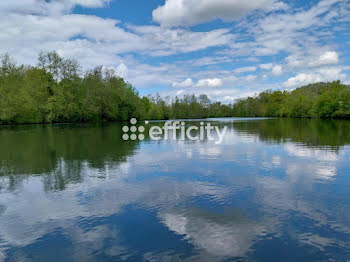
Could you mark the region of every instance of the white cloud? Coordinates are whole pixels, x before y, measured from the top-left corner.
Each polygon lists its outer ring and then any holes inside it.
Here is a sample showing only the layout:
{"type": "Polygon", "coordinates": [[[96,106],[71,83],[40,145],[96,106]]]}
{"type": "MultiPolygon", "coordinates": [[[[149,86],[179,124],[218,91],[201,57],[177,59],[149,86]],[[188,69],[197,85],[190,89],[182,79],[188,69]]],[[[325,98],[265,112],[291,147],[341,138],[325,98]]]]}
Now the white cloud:
{"type": "Polygon", "coordinates": [[[179,29],[170,30],[161,28],[158,26],[130,26],[127,31],[119,26],[119,21],[111,19],[105,19],[94,16],[72,14],[59,16],[39,16],[15,14],[7,14],[0,17],[0,49],[15,55],[21,62],[30,55],[31,63],[35,61],[34,57],[42,50],[56,50],[67,56],[71,56],[85,61],[93,55],[96,61],[105,63],[112,60],[115,55],[130,52],[139,52],[153,56],[162,56],[201,50],[215,46],[222,46],[228,44],[231,40],[233,36],[229,34],[227,29],[221,29],[204,32],[193,32],[189,30],[179,29]],[[103,54],[106,54],[106,60],[103,54]]]}
{"type": "Polygon", "coordinates": [[[293,68],[302,67],[318,67],[327,65],[331,65],[338,64],[339,62],[339,54],[335,51],[326,51],[322,52],[322,50],[318,50],[314,51],[310,51],[314,53],[307,55],[304,54],[287,56],[286,61],[289,67],[293,68]]]}
{"type": "Polygon", "coordinates": [[[321,76],[317,74],[309,74],[301,73],[296,76],[288,79],[285,83],[284,85],[287,87],[295,87],[300,86],[314,82],[320,82],[321,80],[321,76]]]}
{"type": "Polygon", "coordinates": [[[127,66],[123,63],[121,63],[116,69],[116,74],[119,76],[123,78],[127,78],[128,76],[128,70],[127,66]]]}
{"type": "Polygon", "coordinates": [[[247,75],[245,79],[250,82],[253,81],[254,81],[258,78],[257,77],[256,75],[248,75],[248,77],[247,75]]]}
{"type": "Polygon", "coordinates": [[[291,55],[285,58],[285,59],[288,66],[288,67],[292,68],[301,67],[306,65],[305,61],[302,61],[302,59],[300,59],[294,55],[291,55]]]}
{"type": "Polygon", "coordinates": [[[266,56],[277,55],[283,53],[300,57],[307,57],[313,54],[313,52],[327,47],[319,40],[331,37],[332,33],[326,27],[333,25],[349,15],[348,6],[349,8],[349,1],[339,0],[320,0],[317,4],[306,10],[300,9],[295,12],[289,12],[273,13],[268,15],[261,19],[249,20],[240,23],[240,26],[248,28],[249,36],[254,39],[249,42],[246,41],[233,43],[232,48],[233,54],[239,55],[256,56],[266,56]]]}
{"type": "Polygon", "coordinates": [[[173,87],[180,87],[184,88],[193,87],[205,87],[210,88],[215,87],[219,87],[223,85],[223,81],[221,79],[217,78],[199,79],[196,84],[192,79],[193,78],[187,78],[187,79],[181,82],[173,82],[173,87]]]}
{"type": "Polygon", "coordinates": [[[232,62],[232,58],[225,56],[218,57],[216,56],[214,57],[203,57],[198,59],[194,59],[189,61],[185,61],[190,65],[195,66],[204,66],[213,65],[217,64],[228,63],[232,62]]]}
{"type": "Polygon", "coordinates": [[[101,7],[110,2],[112,0],[54,0],[50,1],[38,0],[13,0],[9,1],[0,1],[0,13],[10,13],[8,12],[25,14],[46,15],[54,15],[61,14],[65,12],[69,11],[78,5],[84,7],[92,8],[101,7]]]}
{"type": "Polygon", "coordinates": [[[0,16],[0,55],[7,52],[19,63],[35,65],[37,60],[37,56],[40,51],[50,51],[55,50],[62,56],[79,60],[84,70],[100,65],[115,69],[118,74],[137,87],[142,88],[156,83],[165,86],[171,86],[175,79],[179,79],[186,74],[187,67],[177,67],[173,64],[153,66],[149,65],[145,62],[134,59],[133,55],[124,55],[134,51],[144,57],[155,56],[165,56],[196,51],[216,46],[225,46],[232,41],[233,36],[228,29],[221,29],[204,32],[193,32],[187,29],[167,29],[156,26],[130,26],[126,29],[122,28],[121,22],[113,19],[106,19],[90,15],[63,14],[51,15],[33,15],[10,12],[0,16]]]}
{"type": "Polygon", "coordinates": [[[343,73],[341,68],[323,68],[314,72],[306,73],[300,73],[294,77],[289,78],[284,84],[285,87],[291,88],[318,82],[325,82],[337,80],[342,80],[346,78],[346,75],[343,73]]]}
{"type": "Polygon", "coordinates": [[[180,53],[192,52],[205,49],[209,47],[220,46],[224,46],[230,44],[234,38],[234,35],[230,33],[230,29],[220,29],[203,32],[195,32],[183,29],[169,29],[156,26],[129,26],[128,28],[143,39],[141,41],[148,44],[144,51],[153,56],[165,56],[180,53]]]}
{"type": "Polygon", "coordinates": [[[213,20],[218,18],[227,21],[231,21],[241,17],[246,14],[258,9],[263,10],[270,10],[285,9],[286,5],[281,2],[278,2],[274,0],[257,0],[251,1],[229,0],[166,0],[165,4],[159,7],[153,11],[153,20],[164,26],[193,25],[213,20]]]}
{"type": "Polygon", "coordinates": [[[214,79],[200,79],[196,85],[198,87],[218,87],[223,85],[223,81],[221,79],[217,78],[212,78],[214,79]]]}
{"type": "Polygon", "coordinates": [[[277,65],[273,67],[272,70],[273,75],[278,76],[282,74],[283,72],[282,66],[281,65],[277,65]]]}
{"type": "Polygon", "coordinates": [[[330,51],[326,52],[320,56],[318,62],[315,64],[319,65],[323,65],[338,64],[339,62],[339,57],[337,52],[333,51],[330,51]]]}
{"type": "Polygon", "coordinates": [[[176,95],[182,95],[184,92],[184,90],[178,90],[176,93],[176,95]]]}
{"type": "Polygon", "coordinates": [[[271,63],[267,63],[265,64],[261,64],[258,66],[262,69],[267,70],[271,70],[273,68],[273,64],[271,63]]]}
{"type": "Polygon", "coordinates": [[[236,98],[232,96],[224,96],[223,101],[224,102],[232,103],[233,102],[237,99],[236,98]]]}
{"type": "Polygon", "coordinates": [[[254,72],[258,69],[256,68],[258,67],[252,66],[248,67],[243,67],[235,69],[234,72],[239,74],[240,73],[250,72],[254,72]]]}
{"type": "Polygon", "coordinates": [[[173,87],[190,87],[194,85],[194,83],[192,79],[190,78],[188,78],[182,82],[178,83],[179,82],[174,82],[173,85],[173,87]]]}
{"type": "Polygon", "coordinates": [[[75,4],[86,7],[101,7],[105,4],[110,2],[112,0],[69,0],[74,4],[75,4]]]}

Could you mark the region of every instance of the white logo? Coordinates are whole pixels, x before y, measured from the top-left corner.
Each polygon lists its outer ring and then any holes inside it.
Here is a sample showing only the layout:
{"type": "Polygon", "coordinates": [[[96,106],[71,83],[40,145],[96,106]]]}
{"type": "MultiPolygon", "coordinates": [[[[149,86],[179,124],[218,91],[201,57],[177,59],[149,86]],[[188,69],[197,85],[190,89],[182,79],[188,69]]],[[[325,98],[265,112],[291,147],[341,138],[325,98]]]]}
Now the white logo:
{"type": "MultiPolygon", "coordinates": [[[[149,136],[152,140],[157,141],[162,139],[167,140],[171,138],[174,140],[189,140],[193,141],[200,140],[207,140],[212,141],[216,140],[214,144],[221,144],[225,135],[227,130],[227,126],[224,126],[222,132],[218,126],[214,126],[209,123],[200,122],[200,126],[190,126],[186,127],[186,123],[178,121],[166,121],[162,127],[158,126],[152,126],[149,130],[149,136]],[[212,137],[212,131],[216,131],[216,137],[212,137]]],[[[124,133],[122,137],[125,141],[130,140],[144,140],[145,138],[144,131],[145,133],[145,127],[143,126],[136,127],[137,121],[134,117],[129,122],[133,125],[130,127],[125,125],[122,129],[124,133]],[[131,135],[128,134],[131,132],[131,135]]],[[[148,124],[148,120],[144,123],[148,124]]]]}
{"type": "Polygon", "coordinates": [[[124,126],[122,129],[124,133],[122,137],[125,141],[129,140],[129,139],[133,140],[133,141],[138,139],[142,141],[143,139],[144,141],[145,137],[143,133],[145,131],[145,127],[143,126],[139,126],[138,129],[135,125],[137,124],[137,119],[133,118],[129,122],[133,125],[129,128],[129,126],[124,126]],[[130,132],[133,134],[129,135],[129,133],[130,132]]]}

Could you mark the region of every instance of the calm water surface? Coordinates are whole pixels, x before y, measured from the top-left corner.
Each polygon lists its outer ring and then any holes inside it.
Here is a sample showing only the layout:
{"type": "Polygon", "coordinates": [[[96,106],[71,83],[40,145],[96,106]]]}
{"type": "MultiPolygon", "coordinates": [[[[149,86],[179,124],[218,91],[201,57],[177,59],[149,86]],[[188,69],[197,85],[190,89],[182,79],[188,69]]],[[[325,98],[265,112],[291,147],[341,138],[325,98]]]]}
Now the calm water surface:
{"type": "Polygon", "coordinates": [[[58,125],[9,127],[1,127],[0,133],[0,261],[350,261],[350,121],[267,119],[256,120],[212,119],[215,124],[228,126],[226,137],[220,146],[211,141],[151,141],[123,142],[121,124],[58,125]]]}

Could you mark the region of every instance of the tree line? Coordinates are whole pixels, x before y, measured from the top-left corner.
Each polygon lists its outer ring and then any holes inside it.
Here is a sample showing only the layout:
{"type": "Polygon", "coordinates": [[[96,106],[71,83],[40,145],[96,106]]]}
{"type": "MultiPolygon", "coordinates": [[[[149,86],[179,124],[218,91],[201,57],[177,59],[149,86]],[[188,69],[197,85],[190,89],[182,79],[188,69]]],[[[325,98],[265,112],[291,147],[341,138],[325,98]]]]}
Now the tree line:
{"type": "Polygon", "coordinates": [[[115,71],[99,66],[82,74],[81,67],[77,61],[60,57],[56,52],[41,52],[36,66],[18,65],[6,54],[2,59],[0,69],[0,124],[49,123],[73,122],[114,121],[126,121],[133,117],[142,120],[148,119],[152,120],[221,117],[322,117],[326,118],[337,117],[350,117],[350,88],[338,82],[314,84],[291,91],[267,91],[253,97],[237,100],[234,104],[226,105],[219,102],[211,102],[207,95],[188,95],[173,98],[167,97],[163,98],[158,95],[141,97],[133,86],[117,75],[115,71]]]}
{"type": "Polygon", "coordinates": [[[37,66],[18,65],[7,55],[3,56],[0,71],[0,124],[46,123],[75,122],[108,121],[126,121],[133,117],[141,120],[146,119],[155,120],[177,118],[195,118],[232,116],[232,107],[218,103],[211,103],[206,95],[197,96],[191,95],[186,95],[182,98],[177,97],[173,99],[156,96],[140,97],[136,89],[122,78],[117,76],[115,71],[100,66],[81,74],[81,67],[77,61],[62,58],[55,52],[42,52],[38,58],[37,66]]]}
{"type": "Polygon", "coordinates": [[[233,116],[242,117],[278,117],[301,118],[350,118],[350,87],[343,84],[339,81],[335,81],[330,83],[317,83],[298,88],[290,92],[288,91],[266,91],[255,96],[237,100],[233,107],[233,116]]]}

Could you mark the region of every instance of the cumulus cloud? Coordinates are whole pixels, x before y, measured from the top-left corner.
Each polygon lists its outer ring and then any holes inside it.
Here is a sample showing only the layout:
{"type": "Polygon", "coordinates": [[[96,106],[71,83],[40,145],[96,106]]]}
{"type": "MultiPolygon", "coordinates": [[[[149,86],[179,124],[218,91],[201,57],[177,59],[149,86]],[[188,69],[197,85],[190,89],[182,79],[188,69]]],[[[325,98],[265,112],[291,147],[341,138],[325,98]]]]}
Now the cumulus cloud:
{"type": "Polygon", "coordinates": [[[338,80],[342,80],[346,78],[346,74],[343,73],[341,68],[323,68],[314,72],[306,73],[300,73],[298,74],[294,77],[289,78],[284,84],[285,87],[291,88],[308,84],[318,82],[324,82],[338,80]]]}
{"type": "Polygon", "coordinates": [[[272,70],[273,75],[278,76],[282,74],[283,72],[282,66],[281,65],[277,65],[273,67],[272,70]]]}
{"type": "Polygon", "coordinates": [[[223,101],[224,102],[232,103],[237,99],[235,97],[231,96],[224,96],[223,101]]]}
{"type": "Polygon", "coordinates": [[[284,9],[287,7],[284,3],[273,0],[257,0],[251,1],[229,0],[166,0],[165,4],[159,7],[153,11],[153,20],[158,23],[165,26],[194,25],[213,20],[218,18],[227,21],[231,21],[241,17],[252,11],[259,9],[262,10],[271,10],[284,9]]]}
{"type": "Polygon", "coordinates": [[[321,76],[318,74],[309,74],[301,73],[293,77],[289,78],[285,84],[286,87],[295,87],[299,85],[302,85],[314,82],[320,82],[321,80],[321,76]]]}
{"type": "Polygon", "coordinates": [[[146,57],[153,56],[165,56],[202,50],[210,47],[227,45],[233,37],[226,28],[204,32],[194,32],[184,29],[165,29],[158,26],[130,26],[126,29],[123,28],[120,21],[112,19],[106,19],[95,16],[71,14],[53,15],[30,15],[10,12],[0,16],[0,49],[2,53],[8,52],[18,63],[31,64],[36,64],[37,56],[40,51],[50,51],[55,50],[62,56],[79,60],[84,70],[101,65],[115,69],[118,74],[137,87],[142,88],[156,83],[165,86],[171,86],[175,79],[178,79],[185,74],[188,68],[178,67],[174,64],[151,66],[144,61],[140,62],[132,56],[122,57],[125,53],[136,52],[146,57]]]}
{"type": "MultiPolygon", "coordinates": [[[[205,87],[210,88],[215,87],[219,87],[223,85],[223,83],[222,79],[216,78],[199,79],[196,84],[192,79],[193,78],[188,78],[181,82],[173,82],[172,85],[174,87],[188,88],[189,87],[201,87],[201,88],[205,87]]],[[[184,90],[180,90],[182,94],[184,91],[184,90]]]]}
{"type": "MultiPolygon", "coordinates": [[[[268,63],[264,64],[260,64],[259,67],[260,69],[265,70],[271,70],[272,74],[275,76],[279,76],[283,74],[283,69],[282,65],[275,65],[271,63],[268,63]]],[[[268,75],[264,74],[263,78],[267,79],[267,76],[268,75]]]]}
{"type": "Polygon", "coordinates": [[[211,79],[200,79],[196,85],[198,87],[219,87],[223,85],[223,81],[221,79],[217,78],[213,78],[211,79]]]}
{"type": "MultiPolygon", "coordinates": [[[[199,79],[196,83],[191,79],[193,78],[188,78],[181,82],[173,82],[172,85],[174,87],[179,87],[183,88],[196,87],[206,88],[219,87],[223,85],[223,83],[222,79],[216,78],[199,79]]],[[[182,94],[184,91],[184,90],[180,90],[182,94]]]]}
{"type": "Polygon", "coordinates": [[[323,65],[338,64],[339,62],[339,57],[337,52],[333,51],[328,51],[321,55],[318,60],[315,64],[316,65],[323,65]]]}
{"type": "Polygon", "coordinates": [[[105,19],[94,16],[70,14],[59,16],[38,16],[14,14],[8,14],[0,17],[0,29],[3,34],[0,34],[0,49],[5,50],[11,54],[18,54],[18,58],[22,59],[26,57],[30,54],[36,54],[42,50],[61,50],[64,55],[72,55],[73,57],[85,59],[91,56],[95,56],[97,60],[105,63],[111,60],[116,54],[120,54],[128,52],[139,52],[147,54],[151,56],[161,56],[196,51],[205,49],[209,47],[226,45],[231,41],[232,35],[228,33],[228,29],[221,29],[204,32],[193,32],[189,30],[179,29],[163,29],[157,26],[129,26],[129,30],[125,30],[119,26],[119,21],[111,19],[105,19]],[[107,53],[106,59],[102,56],[107,53]],[[101,55],[101,60],[96,57],[101,55]]]}
{"type": "Polygon", "coordinates": [[[317,50],[316,50],[315,54],[305,55],[292,55],[287,57],[286,60],[287,64],[292,68],[301,67],[318,67],[327,65],[331,65],[338,64],[339,62],[339,54],[335,51],[329,51],[321,52],[317,50]]]}
{"type": "Polygon", "coordinates": [[[179,82],[174,82],[173,85],[173,87],[189,87],[194,85],[194,83],[192,79],[190,78],[188,78],[182,82],[178,83],[179,82]]]}
{"type": "Polygon", "coordinates": [[[128,67],[123,63],[121,63],[116,69],[116,71],[117,75],[123,78],[127,78],[128,74],[128,67]]]}

